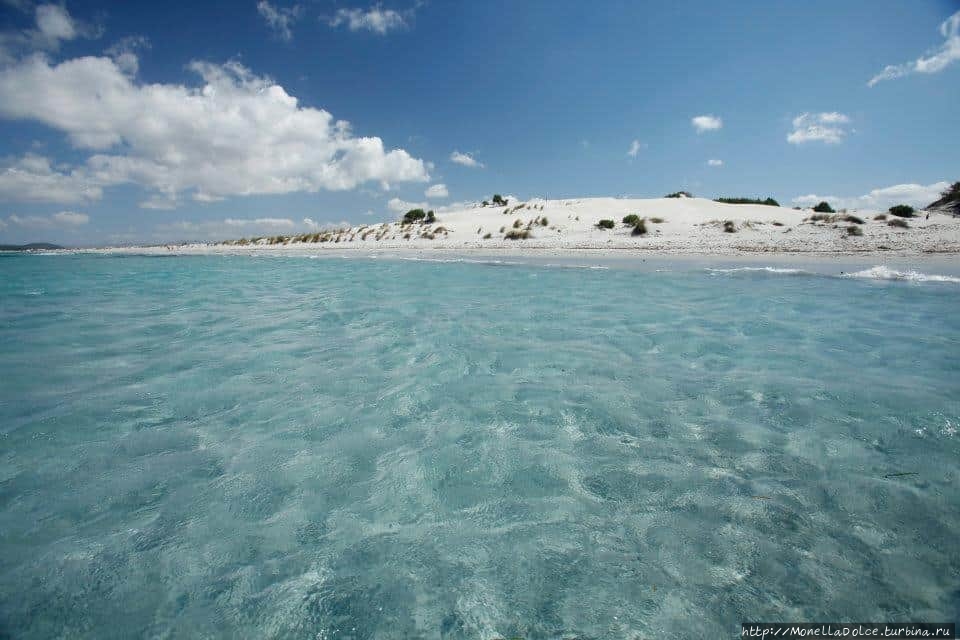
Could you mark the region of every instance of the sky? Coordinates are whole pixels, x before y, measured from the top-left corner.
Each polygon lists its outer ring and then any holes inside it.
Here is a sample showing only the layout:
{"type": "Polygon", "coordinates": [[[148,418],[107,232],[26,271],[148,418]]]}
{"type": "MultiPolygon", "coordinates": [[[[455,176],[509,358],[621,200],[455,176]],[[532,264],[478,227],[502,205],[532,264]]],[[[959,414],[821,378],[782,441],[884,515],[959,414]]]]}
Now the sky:
{"type": "Polygon", "coordinates": [[[785,206],[807,206],[826,198],[836,207],[884,209],[900,202],[924,206],[960,175],[960,4],[957,0],[739,1],[735,3],[532,0],[357,2],[262,0],[137,2],[0,0],[0,243],[47,241],[73,246],[228,239],[394,219],[411,207],[450,210],[500,193],[518,198],[657,197],[682,189],[699,196],[772,196],[785,206]]]}

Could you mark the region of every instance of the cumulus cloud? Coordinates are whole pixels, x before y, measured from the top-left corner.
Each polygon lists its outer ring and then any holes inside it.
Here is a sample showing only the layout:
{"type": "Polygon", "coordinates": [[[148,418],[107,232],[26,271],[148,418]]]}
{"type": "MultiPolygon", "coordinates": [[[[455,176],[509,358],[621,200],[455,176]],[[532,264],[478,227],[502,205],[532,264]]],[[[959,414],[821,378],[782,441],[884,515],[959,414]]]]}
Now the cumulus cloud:
{"type": "Polygon", "coordinates": [[[793,199],[794,203],[800,206],[813,206],[822,201],[827,201],[835,208],[885,210],[896,204],[906,204],[917,207],[923,207],[933,202],[939,198],[941,193],[949,187],[949,183],[945,181],[927,185],[913,184],[900,184],[872,190],[865,195],[850,197],[842,197],[827,195],[823,196],[814,194],[799,196],[793,199]]]}
{"type": "Polygon", "coordinates": [[[711,115],[701,115],[692,118],[691,123],[698,133],[722,129],[723,124],[722,119],[719,117],[711,115]]]}
{"type": "Polygon", "coordinates": [[[378,4],[366,10],[355,8],[340,8],[328,22],[330,26],[335,28],[345,24],[350,31],[366,30],[383,36],[390,31],[403,28],[407,25],[404,15],[394,10],[384,9],[378,4]]]}
{"type": "Polygon", "coordinates": [[[483,168],[485,165],[479,162],[469,153],[464,153],[454,150],[450,156],[450,160],[455,163],[464,166],[474,168],[483,168]]]}
{"type": "Polygon", "coordinates": [[[630,157],[636,157],[640,151],[643,145],[639,140],[634,139],[631,144],[627,153],[630,157]]]}
{"type": "Polygon", "coordinates": [[[446,198],[450,195],[445,184],[440,183],[432,185],[424,192],[425,197],[432,199],[441,199],[446,198]]]}
{"type": "Polygon", "coordinates": [[[713,167],[720,167],[724,164],[722,160],[718,159],[709,159],[707,162],[708,166],[713,167]]]}
{"type": "Polygon", "coordinates": [[[150,48],[150,42],[145,36],[131,36],[122,39],[107,49],[105,53],[113,59],[119,69],[132,76],[137,74],[139,70],[139,63],[138,50],[150,48]]]}
{"type": "MultiPolygon", "coordinates": [[[[100,35],[96,29],[82,21],[75,19],[62,4],[38,4],[34,9],[35,28],[20,31],[0,33],[0,62],[11,62],[19,53],[35,51],[58,51],[61,43],[79,38],[91,38],[100,35]]],[[[20,9],[27,9],[23,5],[20,9]]]]}
{"type": "Polygon", "coordinates": [[[87,214],[70,211],[62,211],[51,216],[39,216],[35,215],[27,216],[20,216],[15,214],[9,215],[3,226],[13,225],[25,228],[42,229],[67,229],[74,228],[88,223],[90,218],[87,214]]]}
{"type": "Polygon", "coordinates": [[[868,81],[868,86],[872,87],[882,81],[898,78],[916,73],[932,74],[941,71],[952,63],[960,59],[960,10],[950,16],[940,25],[939,30],[945,41],[938,47],[928,52],[928,54],[917,59],[903,64],[886,66],[883,70],[868,81]]]}
{"type": "Polygon", "coordinates": [[[92,182],[90,178],[84,171],[72,170],[60,170],[52,166],[51,162],[48,158],[34,154],[28,154],[11,162],[0,170],[0,200],[5,201],[30,202],[44,202],[62,204],[71,204],[100,199],[102,195],[102,188],[92,182]]]}
{"type": "Polygon", "coordinates": [[[300,16],[301,12],[301,8],[298,4],[291,7],[275,7],[266,0],[260,0],[257,4],[257,8],[258,12],[264,19],[270,28],[283,40],[288,41],[292,40],[292,26],[300,16]]]}
{"type": "Polygon", "coordinates": [[[69,172],[95,188],[126,183],[138,184],[152,192],[147,204],[176,205],[181,194],[189,191],[198,202],[233,196],[352,189],[364,183],[423,182],[430,180],[427,165],[401,149],[386,150],[380,137],[355,137],[348,122],[335,119],[325,110],[302,106],[279,85],[234,61],[222,65],[193,61],[188,67],[202,79],[201,87],[138,83],[110,57],[83,57],[53,65],[37,55],[0,70],[0,118],[37,121],[64,133],[75,148],[95,151],[83,165],[69,172]]]}
{"type": "Polygon", "coordinates": [[[787,137],[787,141],[793,144],[801,144],[813,141],[823,142],[827,144],[839,144],[847,134],[847,126],[850,122],[850,118],[843,114],[835,112],[825,112],[821,113],[803,113],[792,120],[793,130],[787,137]]]}
{"type": "Polygon", "coordinates": [[[429,206],[427,202],[412,202],[403,200],[395,197],[389,200],[387,204],[388,209],[395,212],[405,212],[411,209],[417,209],[415,208],[425,209],[429,206]]]}

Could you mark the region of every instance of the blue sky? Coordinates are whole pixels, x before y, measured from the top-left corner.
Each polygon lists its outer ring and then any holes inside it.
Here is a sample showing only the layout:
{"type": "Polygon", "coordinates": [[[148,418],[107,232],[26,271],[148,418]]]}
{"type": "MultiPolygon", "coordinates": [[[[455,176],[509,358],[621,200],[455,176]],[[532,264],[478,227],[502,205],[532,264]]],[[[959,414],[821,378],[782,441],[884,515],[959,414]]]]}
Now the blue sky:
{"type": "Polygon", "coordinates": [[[900,201],[927,203],[945,181],[960,180],[960,4],[954,1],[742,2],[388,2],[373,5],[347,2],[69,2],[51,5],[26,0],[0,0],[0,243],[45,240],[75,245],[238,237],[389,218],[415,203],[439,210],[498,193],[527,197],[623,196],[656,197],[682,188],[699,195],[771,195],[787,206],[828,196],[841,206],[884,207],[900,201]]]}

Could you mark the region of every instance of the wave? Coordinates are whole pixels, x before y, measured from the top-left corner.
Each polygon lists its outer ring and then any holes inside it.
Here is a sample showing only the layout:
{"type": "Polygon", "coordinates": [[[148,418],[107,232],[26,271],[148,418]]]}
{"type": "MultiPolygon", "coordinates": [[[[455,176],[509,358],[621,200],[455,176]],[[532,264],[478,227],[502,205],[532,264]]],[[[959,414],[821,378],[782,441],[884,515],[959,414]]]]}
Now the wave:
{"type": "Polygon", "coordinates": [[[790,268],[784,268],[765,266],[763,267],[747,267],[725,268],[706,268],[706,272],[717,273],[754,272],[765,272],[779,274],[786,274],[790,275],[801,274],[811,274],[813,273],[802,269],[790,268]]]}
{"type": "Polygon", "coordinates": [[[841,274],[843,275],[840,277],[881,280],[891,280],[917,282],[934,282],[960,284],[960,277],[932,274],[927,274],[913,270],[904,271],[900,271],[881,265],[857,272],[841,274]]]}

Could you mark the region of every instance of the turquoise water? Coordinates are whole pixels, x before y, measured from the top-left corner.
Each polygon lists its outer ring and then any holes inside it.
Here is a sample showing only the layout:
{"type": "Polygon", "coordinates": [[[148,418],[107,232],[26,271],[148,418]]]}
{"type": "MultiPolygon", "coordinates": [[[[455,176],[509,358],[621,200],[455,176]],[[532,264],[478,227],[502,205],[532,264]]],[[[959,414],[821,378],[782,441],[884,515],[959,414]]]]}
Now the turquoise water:
{"type": "Polygon", "coordinates": [[[473,638],[686,638],[735,637],[743,620],[945,621],[960,618],[960,286],[955,282],[905,282],[762,270],[711,271],[681,263],[673,272],[639,266],[604,269],[387,260],[226,257],[152,257],[0,256],[0,637],[473,638]]]}

